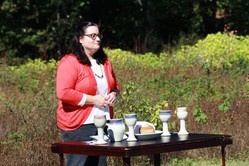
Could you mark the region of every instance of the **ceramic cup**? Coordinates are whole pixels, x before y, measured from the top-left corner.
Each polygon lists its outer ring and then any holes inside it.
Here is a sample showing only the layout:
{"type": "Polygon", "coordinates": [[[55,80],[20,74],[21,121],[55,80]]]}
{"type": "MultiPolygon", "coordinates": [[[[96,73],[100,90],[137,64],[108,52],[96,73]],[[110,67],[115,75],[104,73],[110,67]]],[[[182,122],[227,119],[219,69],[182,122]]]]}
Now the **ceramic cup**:
{"type": "Polygon", "coordinates": [[[186,129],[186,125],[185,123],[187,122],[185,122],[188,115],[187,108],[188,107],[178,107],[177,110],[177,116],[180,121],[180,129],[178,133],[178,135],[183,135],[188,134],[187,130],[186,129]]]}
{"type": "Polygon", "coordinates": [[[137,141],[137,139],[135,137],[134,131],[134,127],[137,121],[137,114],[133,114],[135,113],[131,114],[126,114],[125,116],[125,120],[127,127],[128,125],[129,132],[129,136],[127,140],[128,142],[131,141],[137,141]]]}
{"type": "Polygon", "coordinates": [[[159,117],[163,124],[163,134],[160,136],[169,136],[171,135],[168,129],[168,122],[171,116],[171,111],[169,110],[160,110],[159,115],[159,117]]]}
{"type": "Polygon", "coordinates": [[[109,124],[106,125],[108,125],[108,129],[107,130],[109,138],[111,142],[115,142],[122,141],[124,137],[125,129],[124,121],[121,117],[120,119],[110,119],[109,124]]]}

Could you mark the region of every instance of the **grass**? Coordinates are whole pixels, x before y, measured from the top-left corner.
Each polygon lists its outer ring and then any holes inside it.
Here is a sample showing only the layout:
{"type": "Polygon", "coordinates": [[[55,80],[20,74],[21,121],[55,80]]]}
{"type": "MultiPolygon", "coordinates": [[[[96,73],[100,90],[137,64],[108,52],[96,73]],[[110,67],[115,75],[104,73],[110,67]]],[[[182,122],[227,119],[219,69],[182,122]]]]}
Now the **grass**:
{"type": "MultiPolygon", "coordinates": [[[[177,163],[171,163],[167,165],[170,166],[220,166],[222,162],[221,158],[209,159],[199,159],[195,160],[187,158],[186,158],[177,163]]],[[[240,159],[230,159],[226,160],[226,166],[248,166],[249,164],[249,158],[248,158],[244,160],[240,159]]]]}
{"type": "MultiPolygon", "coordinates": [[[[201,154],[197,157],[191,157],[191,154],[195,151],[201,151],[199,152],[203,151],[199,149],[199,150],[193,150],[176,152],[166,153],[161,154],[161,166],[219,166],[223,163],[222,162],[221,156],[217,156],[212,158],[207,156],[207,155],[200,153],[201,154]]],[[[244,152],[246,153],[242,153],[238,154],[236,158],[230,158],[226,156],[226,166],[248,166],[249,164],[249,156],[248,152],[244,152]]],[[[136,166],[141,166],[141,162],[143,166],[153,166],[153,156],[137,156],[131,158],[131,165],[136,166]]],[[[113,166],[120,165],[121,162],[122,164],[122,159],[117,157],[109,157],[108,164],[109,166],[113,166]]],[[[215,147],[211,148],[209,149],[214,149],[215,147]]]]}
{"type": "MultiPolygon", "coordinates": [[[[245,85],[249,86],[245,81],[245,76],[242,71],[243,67],[234,66],[234,68],[221,70],[208,70],[197,64],[188,64],[185,61],[183,68],[181,63],[166,60],[164,64],[160,67],[155,58],[142,57],[136,61],[131,61],[132,58],[125,56],[126,52],[119,52],[114,53],[120,56],[112,60],[116,73],[122,87],[122,95],[119,99],[115,109],[116,117],[122,117],[124,113],[136,112],[142,120],[146,120],[158,124],[157,128],[160,129],[157,112],[165,105],[166,100],[174,111],[176,105],[182,102],[188,104],[189,114],[187,121],[187,127],[190,132],[195,133],[228,134],[233,136],[233,144],[226,148],[227,166],[240,166],[249,165],[248,158],[249,133],[248,130],[249,121],[245,117],[249,116],[248,104],[249,98],[248,96],[249,88],[245,88],[245,85]],[[197,114],[193,113],[197,108],[197,114]],[[143,66],[140,65],[143,59],[143,66]],[[148,67],[146,64],[153,65],[148,67]],[[151,62],[156,61],[154,65],[151,62]],[[240,152],[245,152],[246,155],[240,152]]],[[[56,154],[52,154],[50,149],[51,143],[61,141],[60,133],[56,124],[56,110],[58,101],[55,95],[55,84],[56,62],[47,63],[43,63],[39,61],[34,61],[16,68],[14,67],[0,66],[0,159],[1,163],[5,163],[10,166],[28,165],[47,166],[59,164],[59,159],[56,154]]],[[[216,148],[207,148],[176,153],[171,153],[163,155],[162,160],[162,165],[177,166],[221,165],[220,152],[220,147],[216,148]]],[[[150,166],[153,159],[147,156],[141,156],[132,158],[132,165],[137,166],[150,166]]],[[[179,123],[174,112],[171,119],[170,132],[178,131],[179,123]]],[[[110,166],[120,165],[122,161],[120,158],[110,158],[109,163],[110,166]]],[[[131,57],[140,57],[137,55],[131,55],[131,57]]]]}

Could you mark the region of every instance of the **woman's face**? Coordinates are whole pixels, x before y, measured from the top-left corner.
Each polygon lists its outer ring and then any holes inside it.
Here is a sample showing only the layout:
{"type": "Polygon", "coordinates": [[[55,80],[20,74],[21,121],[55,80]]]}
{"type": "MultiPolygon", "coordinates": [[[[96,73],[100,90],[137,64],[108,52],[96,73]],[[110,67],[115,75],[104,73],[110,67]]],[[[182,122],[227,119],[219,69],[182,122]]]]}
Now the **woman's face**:
{"type": "Polygon", "coordinates": [[[99,30],[97,26],[90,26],[86,28],[84,36],[80,37],[80,40],[79,40],[83,47],[85,51],[85,52],[88,56],[92,56],[100,47],[101,41],[101,35],[99,34],[99,30]]]}

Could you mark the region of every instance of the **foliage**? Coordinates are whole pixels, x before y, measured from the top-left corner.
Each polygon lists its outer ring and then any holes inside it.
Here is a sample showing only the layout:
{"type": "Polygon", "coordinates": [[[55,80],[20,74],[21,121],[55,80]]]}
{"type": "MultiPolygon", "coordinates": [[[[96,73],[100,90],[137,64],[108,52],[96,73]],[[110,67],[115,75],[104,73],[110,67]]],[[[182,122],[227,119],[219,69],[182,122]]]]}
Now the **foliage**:
{"type": "Polygon", "coordinates": [[[138,62],[140,67],[144,67],[157,68],[162,66],[165,65],[166,59],[167,54],[163,53],[162,52],[160,56],[156,56],[156,55],[152,53],[140,54],[136,54],[136,56],[134,56],[134,53],[128,51],[124,51],[120,49],[105,49],[107,55],[111,55],[111,58],[115,59],[119,59],[120,65],[126,67],[128,63],[130,65],[136,64],[137,66],[138,62]]]}
{"type": "Polygon", "coordinates": [[[229,23],[233,29],[237,29],[239,34],[244,35],[248,35],[248,14],[247,10],[248,4],[247,0],[236,1],[228,0],[218,1],[212,0],[192,1],[180,0],[176,1],[162,0],[153,1],[151,0],[114,0],[91,0],[78,0],[72,1],[54,0],[50,1],[10,0],[2,0],[0,3],[0,36],[2,40],[0,42],[0,51],[1,57],[4,57],[7,64],[16,64],[21,59],[24,61],[29,58],[33,59],[38,58],[46,60],[53,58],[58,59],[61,55],[65,53],[73,32],[79,21],[86,20],[91,20],[100,24],[103,30],[101,30],[105,37],[102,42],[104,46],[111,48],[119,48],[139,53],[153,52],[154,53],[160,53],[165,44],[169,44],[178,39],[181,33],[187,34],[191,34],[195,33],[199,36],[204,36],[210,33],[214,33],[223,31],[224,24],[229,23]],[[219,10],[223,11],[221,18],[217,19],[216,14],[219,10]]]}
{"type": "MultiPolygon", "coordinates": [[[[228,156],[232,158],[239,151],[244,152],[248,152],[248,132],[240,132],[241,130],[247,131],[248,120],[243,117],[248,117],[248,82],[245,81],[245,71],[247,70],[248,56],[248,49],[244,46],[244,42],[248,40],[247,36],[241,37],[234,34],[228,37],[226,33],[222,34],[219,33],[210,35],[205,39],[201,40],[193,46],[184,46],[190,51],[178,50],[171,54],[167,53],[161,53],[158,55],[152,53],[140,54],[134,54],[130,52],[119,49],[105,49],[113,64],[117,78],[121,86],[121,94],[115,107],[115,117],[122,118],[127,113],[138,113],[138,119],[148,121],[154,124],[158,130],[163,127],[158,117],[159,111],[166,108],[172,110],[172,115],[169,125],[170,132],[177,132],[179,129],[179,122],[175,111],[178,106],[187,106],[189,114],[186,123],[188,131],[192,132],[207,133],[225,133],[234,135],[234,146],[229,146],[229,151],[228,156]],[[212,58],[213,63],[209,67],[206,59],[210,58],[210,51],[216,51],[212,58]],[[229,42],[233,43],[229,52],[227,45],[229,42]]],[[[57,101],[55,93],[55,82],[57,61],[51,60],[46,62],[40,59],[36,59],[19,66],[13,66],[1,65],[0,76],[0,159],[3,163],[7,163],[11,161],[13,165],[58,165],[58,159],[51,154],[50,148],[51,142],[57,142],[61,140],[58,128],[56,126],[56,115],[57,101]]],[[[187,165],[194,165],[193,157],[203,155],[206,157],[216,157],[216,153],[208,149],[204,150],[192,151],[188,153],[167,154],[163,155],[170,158],[168,161],[175,165],[179,165],[185,162],[179,156],[183,157],[190,156],[186,160],[187,165]]],[[[144,160],[137,159],[133,161],[139,165],[143,164],[144,160]]],[[[118,165],[119,161],[112,160],[113,165],[118,165]]],[[[147,165],[151,160],[146,160],[147,165]]]]}
{"type": "Polygon", "coordinates": [[[136,113],[138,116],[138,120],[143,121],[148,121],[152,123],[156,126],[161,128],[162,127],[160,121],[158,117],[159,115],[159,111],[163,108],[168,105],[167,101],[162,101],[155,103],[150,98],[145,96],[143,98],[140,96],[143,96],[144,92],[142,88],[138,85],[132,82],[131,82],[121,87],[123,88],[122,92],[118,103],[116,107],[115,113],[116,117],[124,117],[125,114],[132,113],[136,113]],[[128,103],[130,104],[125,104],[128,103]]]}
{"type": "MultiPolygon", "coordinates": [[[[195,63],[199,64],[208,71],[211,70],[215,70],[231,68],[233,66],[244,69],[246,69],[249,59],[249,50],[248,45],[249,39],[248,37],[238,36],[232,32],[224,33],[210,34],[204,39],[197,42],[194,47],[190,46],[183,46],[181,51],[177,53],[176,58],[180,60],[184,60],[186,59],[191,63],[195,63]]],[[[244,72],[246,71],[241,71],[244,72]]]]}
{"type": "Polygon", "coordinates": [[[223,7],[226,11],[226,14],[229,15],[226,19],[229,24],[235,29],[237,29],[239,34],[242,35],[247,35],[249,32],[248,28],[244,28],[249,26],[249,18],[247,17],[241,17],[242,15],[244,16],[249,14],[248,10],[245,10],[249,7],[249,3],[247,0],[233,1],[225,0],[224,3],[223,7]]]}
{"type": "Polygon", "coordinates": [[[42,84],[44,84],[44,80],[41,80],[41,78],[45,78],[52,73],[56,74],[55,73],[55,69],[57,65],[57,63],[56,61],[52,59],[47,63],[44,62],[39,59],[34,59],[36,60],[30,60],[25,64],[19,67],[17,66],[11,66],[10,68],[11,76],[8,80],[10,84],[11,83],[19,88],[19,90],[23,91],[30,90],[36,93],[37,92],[39,91],[42,84]],[[19,82],[18,83],[18,84],[15,83],[19,82]]]}
{"type": "Polygon", "coordinates": [[[195,116],[195,120],[200,123],[206,123],[208,119],[207,115],[206,114],[202,112],[201,108],[195,108],[193,111],[193,115],[195,116]]]}
{"type": "Polygon", "coordinates": [[[182,160],[178,158],[174,158],[174,160],[173,158],[170,164],[170,165],[175,166],[195,166],[194,160],[189,158],[187,158],[183,160],[182,160]]]}
{"type": "Polygon", "coordinates": [[[231,105],[229,101],[225,100],[223,104],[222,102],[221,106],[220,104],[218,108],[220,111],[228,112],[227,111],[231,110],[231,105]]]}

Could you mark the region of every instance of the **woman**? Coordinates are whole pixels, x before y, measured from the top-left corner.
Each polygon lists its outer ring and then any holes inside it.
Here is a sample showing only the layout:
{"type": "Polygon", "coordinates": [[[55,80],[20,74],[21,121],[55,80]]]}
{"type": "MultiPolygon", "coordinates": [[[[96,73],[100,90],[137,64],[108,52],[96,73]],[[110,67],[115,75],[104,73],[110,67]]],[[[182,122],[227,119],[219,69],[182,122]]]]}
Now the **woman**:
{"type": "MultiPolygon", "coordinates": [[[[101,46],[101,40],[102,36],[100,34],[98,25],[91,22],[83,22],[75,32],[69,52],[62,58],[58,66],[56,82],[56,92],[57,96],[60,101],[57,111],[57,122],[58,126],[61,130],[61,134],[64,141],[82,140],[86,141],[91,140],[89,136],[97,134],[97,130],[93,123],[93,118],[95,114],[105,114],[108,120],[113,117],[113,107],[116,101],[120,89],[115,76],[112,65],[110,61],[104,52],[101,46]]],[[[75,155],[70,154],[66,156],[67,162],[67,166],[98,165],[106,165],[106,157],[75,155]]]]}

